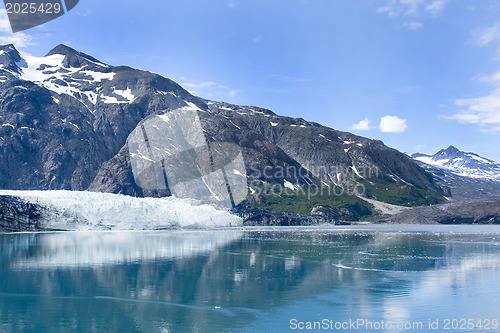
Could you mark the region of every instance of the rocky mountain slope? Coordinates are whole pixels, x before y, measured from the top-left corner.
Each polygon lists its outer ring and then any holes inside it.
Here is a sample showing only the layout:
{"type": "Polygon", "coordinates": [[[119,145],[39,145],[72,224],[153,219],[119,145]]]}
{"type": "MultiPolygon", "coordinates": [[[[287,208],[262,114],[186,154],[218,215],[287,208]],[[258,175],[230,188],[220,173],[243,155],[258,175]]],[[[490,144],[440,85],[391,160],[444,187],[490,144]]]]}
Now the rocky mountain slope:
{"type": "Polygon", "coordinates": [[[170,193],[145,189],[138,185],[133,173],[127,139],[146,122],[185,106],[198,111],[207,141],[229,143],[240,147],[246,167],[250,196],[245,203],[263,208],[306,214],[319,211],[323,214],[342,217],[342,212],[355,206],[359,213],[361,205],[373,213],[373,206],[358,197],[363,196],[389,203],[409,206],[439,203],[445,193],[429,174],[405,155],[384,145],[381,141],[372,140],[332,129],[306,120],[280,116],[269,110],[250,106],[240,106],[203,99],[192,95],[176,83],[160,75],[124,66],[110,66],[90,56],[63,45],[57,46],[44,57],[38,58],[16,50],[13,45],[0,46],[0,174],[0,189],[53,189],[86,190],[126,194],[136,196],[164,196],[170,193]],[[271,186],[289,190],[285,194],[275,195],[264,191],[271,186]],[[328,190],[312,196],[300,189],[328,190]]]}

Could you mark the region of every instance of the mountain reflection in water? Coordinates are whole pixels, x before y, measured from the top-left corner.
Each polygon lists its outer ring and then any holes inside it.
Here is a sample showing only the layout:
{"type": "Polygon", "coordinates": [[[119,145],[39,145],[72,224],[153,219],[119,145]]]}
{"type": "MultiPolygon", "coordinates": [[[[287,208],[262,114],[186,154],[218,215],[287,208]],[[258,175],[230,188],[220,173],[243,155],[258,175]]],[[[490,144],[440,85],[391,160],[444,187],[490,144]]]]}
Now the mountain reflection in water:
{"type": "Polygon", "coordinates": [[[500,311],[497,282],[500,278],[500,228],[491,227],[484,233],[459,232],[455,233],[432,232],[432,226],[431,231],[417,232],[335,229],[290,229],[285,231],[248,229],[208,231],[111,232],[24,234],[0,235],[0,331],[50,331],[69,330],[81,332],[98,331],[182,332],[289,331],[290,318],[306,321],[329,319],[370,318],[374,320],[426,320],[436,318],[494,318],[500,311]]]}

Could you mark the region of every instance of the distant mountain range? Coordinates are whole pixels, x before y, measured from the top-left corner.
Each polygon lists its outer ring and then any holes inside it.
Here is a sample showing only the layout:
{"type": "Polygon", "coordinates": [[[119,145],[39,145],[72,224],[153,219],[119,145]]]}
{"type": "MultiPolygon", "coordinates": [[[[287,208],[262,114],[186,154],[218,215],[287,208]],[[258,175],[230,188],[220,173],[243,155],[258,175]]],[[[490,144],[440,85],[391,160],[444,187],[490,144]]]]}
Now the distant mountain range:
{"type": "MultiPolygon", "coordinates": [[[[49,189],[86,190],[140,196],[163,196],[169,194],[141,187],[134,177],[127,140],[131,133],[138,132],[146,122],[180,108],[188,107],[198,112],[207,141],[229,143],[240,147],[246,167],[250,194],[243,204],[277,211],[308,214],[318,214],[332,218],[357,220],[375,214],[373,200],[396,205],[413,206],[441,203],[446,193],[433,177],[405,154],[385,146],[383,142],[336,130],[304,119],[280,116],[269,110],[252,106],[242,106],[208,100],[194,96],[173,81],[157,74],[124,66],[112,66],[64,45],[57,46],[44,57],[35,57],[19,51],[12,45],[0,46],[0,189],[16,189],[20,190],[49,189]],[[333,191],[310,196],[299,189],[310,188],[327,188],[333,191]],[[263,191],[271,186],[291,190],[285,194],[274,194],[263,191]],[[340,191],[358,185],[359,192],[340,191]]],[[[486,164],[490,161],[470,157],[469,161],[486,164]]]]}
{"type": "Polygon", "coordinates": [[[453,146],[449,146],[448,148],[439,151],[433,155],[429,155],[417,153],[411,155],[412,158],[421,162],[440,168],[447,170],[457,175],[466,177],[489,180],[500,181],[500,164],[471,152],[463,152],[453,146]]]}
{"type": "Polygon", "coordinates": [[[451,145],[447,149],[443,149],[432,155],[417,153],[410,155],[417,163],[434,176],[436,182],[445,187],[450,189],[450,194],[456,199],[471,199],[494,195],[500,195],[500,164],[471,152],[464,152],[451,145]]]}

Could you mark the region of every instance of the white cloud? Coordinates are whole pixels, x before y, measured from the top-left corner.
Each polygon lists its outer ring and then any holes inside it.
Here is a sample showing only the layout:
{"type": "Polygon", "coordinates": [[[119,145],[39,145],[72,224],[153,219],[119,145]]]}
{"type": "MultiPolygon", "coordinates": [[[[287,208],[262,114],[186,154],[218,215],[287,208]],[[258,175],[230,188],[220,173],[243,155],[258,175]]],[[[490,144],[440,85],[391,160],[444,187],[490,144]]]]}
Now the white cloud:
{"type": "Polygon", "coordinates": [[[406,14],[409,15],[417,14],[420,6],[423,2],[424,4],[424,0],[400,0],[401,5],[406,6],[406,14]]]}
{"type": "MultiPolygon", "coordinates": [[[[491,132],[500,132],[500,71],[490,75],[480,74],[475,76],[473,80],[491,85],[492,89],[487,93],[482,96],[470,98],[464,98],[455,100],[455,105],[460,109],[455,113],[445,117],[445,119],[454,120],[464,124],[471,124],[478,125],[482,131],[491,132]]],[[[492,44],[497,46],[497,57],[500,61],[500,21],[491,26],[479,29],[473,32],[473,37],[469,43],[475,46],[484,46],[492,44]]]]}
{"type": "Polygon", "coordinates": [[[260,42],[265,37],[262,35],[260,35],[258,36],[253,39],[253,43],[255,43],[255,44],[260,42]]]}
{"type": "Polygon", "coordinates": [[[484,83],[490,84],[494,86],[500,86],[500,70],[492,75],[488,75],[482,74],[476,75],[473,79],[473,80],[484,83]]]}
{"type": "Polygon", "coordinates": [[[491,26],[475,30],[472,34],[472,37],[469,42],[473,45],[479,47],[488,45],[493,44],[497,46],[496,58],[500,60],[500,21],[491,26]]]}
{"type": "Polygon", "coordinates": [[[234,0],[230,0],[228,3],[228,7],[231,8],[235,8],[235,5],[234,0]]]}
{"type": "Polygon", "coordinates": [[[474,98],[460,99],[456,100],[455,104],[463,109],[453,115],[445,117],[446,119],[455,120],[461,123],[468,124],[475,124],[480,125],[483,130],[488,131],[498,131],[500,128],[500,82],[497,82],[498,86],[487,95],[474,98]]]}
{"type": "Polygon", "coordinates": [[[370,130],[371,126],[370,125],[370,120],[367,118],[366,118],[352,125],[351,126],[351,130],[363,131],[370,130]]]}
{"type": "Polygon", "coordinates": [[[386,5],[378,8],[377,11],[379,13],[387,13],[388,17],[405,16],[414,16],[429,15],[436,16],[440,14],[444,9],[448,0],[388,0],[386,5]]]}
{"type": "Polygon", "coordinates": [[[380,131],[386,133],[404,133],[407,128],[406,119],[402,119],[396,116],[386,116],[382,117],[379,125],[380,131]]]}
{"type": "Polygon", "coordinates": [[[412,21],[410,22],[406,22],[403,26],[409,30],[415,30],[419,29],[423,27],[423,24],[420,22],[416,21],[412,21]]]}
{"type": "Polygon", "coordinates": [[[435,0],[425,8],[426,10],[427,11],[433,15],[437,15],[441,13],[443,10],[448,0],[435,0]]]}
{"type": "Polygon", "coordinates": [[[5,9],[0,9],[0,45],[7,44],[14,44],[16,48],[23,48],[29,45],[32,45],[32,37],[22,32],[12,33],[12,29],[11,29],[9,20],[5,9]]]}
{"type": "Polygon", "coordinates": [[[214,82],[210,81],[206,81],[208,82],[190,83],[186,82],[181,84],[186,88],[191,89],[195,89],[206,88],[211,87],[218,86],[218,84],[214,82]]]}
{"type": "Polygon", "coordinates": [[[229,99],[233,98],[238,95],[242,91],[238,90],[232,89],[226,86],[213,81],[197,82],[188,82],[185,78],[181,78],[178,82],[193,95],[211,99],[220,100],[229,99]]]}
{"type": "Polygon", "coordinates": [[[88,9],[81,11],[77,11],[76,13],[77,15],[82,17],[86,17],[93,14],[92,10],[88,9]]]}
{"type": "Polygon", "coordinates": [[[471,41],[472,44],[478,46],[484,46],[489,44],[493,42],[497,42],[500,41],[500,22],[496,22],[493,26],[479,29],[473,32],[473,37],[471,41]]]}
{"type": "Polygon", "coordinates": [[[377,9],[377,13],[387,13],[389,17],[393,17],[399,15],[400,13],[398,8],[397,10],[397,0],[391,0],[386,6],[380,7],[377,9]]]}
{"type": "Polygon", "coordinates": [[[304,83],[311,82],[314,80],[306,77],[290,75],[273,74],[268,76],[270,77],[277,80],[289,83],[304,83]]]}

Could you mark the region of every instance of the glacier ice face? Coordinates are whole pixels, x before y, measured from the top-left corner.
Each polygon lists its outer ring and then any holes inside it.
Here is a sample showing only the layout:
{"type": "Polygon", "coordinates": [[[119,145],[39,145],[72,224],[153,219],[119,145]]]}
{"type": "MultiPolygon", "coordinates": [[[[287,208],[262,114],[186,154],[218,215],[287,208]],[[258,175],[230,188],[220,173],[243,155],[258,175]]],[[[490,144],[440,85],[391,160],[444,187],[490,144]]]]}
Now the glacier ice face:
{"type": "Polygon", "coordinates": [[[59,190],[55,191],[23,191],[1,190],[0,195],[10,195],[20,197],[28,202],[35,203],[48,208],[49,214],[42,223],[42,228],[80,231],[101,230],[151,230],[169,228],[215,228],[237,226],[242,226],[242,220],[228,211],[192,200],[169,197],[165,198],[138,198],[115,194],[103,193],[59,190]]]}

